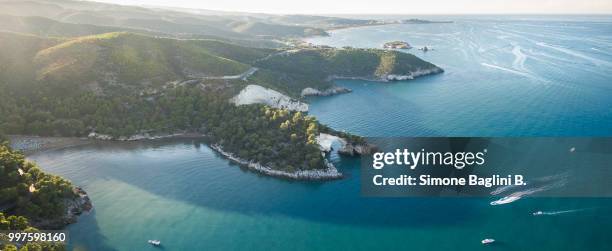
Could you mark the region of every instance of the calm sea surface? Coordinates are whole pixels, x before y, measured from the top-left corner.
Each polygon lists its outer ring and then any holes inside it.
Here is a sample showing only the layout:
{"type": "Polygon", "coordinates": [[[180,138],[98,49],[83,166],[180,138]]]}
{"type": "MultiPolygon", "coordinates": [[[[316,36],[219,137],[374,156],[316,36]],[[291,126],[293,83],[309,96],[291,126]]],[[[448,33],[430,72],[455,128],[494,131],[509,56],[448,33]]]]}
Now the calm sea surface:
{"type": "Polygon", "coordinates": [[[338,46],[381,48],[383,43],[395,40],[407,41],[416,48],[404,51],[412,53],[445,69],[445,74],[409,81],[386,84],[363,81],[339,81],[338,84],[354,89],[353,93],[330,98],[312,99],[311,113],[333,127],[371,136],[575,136],[612,136],[612,28],[612,17],[595,17],[550,17],[553,21],[544,18],[524,17],[480,17],[471,19],[466,17],[437,17],[437,19],[456,21],[450,24],[392,25],[340,30],[333,32],[331,36],[309,39],[311,43],[338,46]],[[416,49],[425,46],[435,49],[425,53],[416,49]]]}
{"type": "MultiPolygon", "coordinates": [[[[360,196],[359,159],[331,156],[332,160],[348,178],[330,182],[293,182],[262,176],[242,169],[219,156],[201,142],[194,140],[169,140],[153,142],[100,144],[41,153],[31,156],[43,169],[65,177],[84,188],[93,199],[95,210],[70,227],[70,246],[78,250],[158,250],[146,243],[150,239],[161,239],[163,250],[347,250],[393,249],[404,250],[609,250],[612,230],[612,201],[600,199],[525,198],[502,206],[489,206],[490,199],[366,198],[360,196]],[[479,241],[485,238],[497,238],[496,245],[484,247],[479,241]],[[551,214],[537,217],[531,214],[538,209],[551,214]]],[[[355,91],[349,94],[311,100],[311,113],[332,127],[367,136],[591,136],[612,135],[612,38],[611,19],[604,17],[506,18],[482,17],[447,17],[457,22],[451,24],[395,25],[333,31],[332,37],[316,38],[311,42],[336,46],[377,47],[389,40],[405,40],[417,47],[431,45],[435,50],[425,53],[412,49],[413,53],[444,68],[445,74],[412,81],[386,84],[358,81],[338,81],[355,91]]]]}

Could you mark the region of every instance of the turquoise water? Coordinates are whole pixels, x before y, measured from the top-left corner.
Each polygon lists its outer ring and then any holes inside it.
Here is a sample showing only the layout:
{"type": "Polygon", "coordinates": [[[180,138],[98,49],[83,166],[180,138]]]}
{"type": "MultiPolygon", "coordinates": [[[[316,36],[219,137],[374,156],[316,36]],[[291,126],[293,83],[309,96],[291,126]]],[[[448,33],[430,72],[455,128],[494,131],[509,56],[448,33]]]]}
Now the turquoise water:
{"type": "Polygon", "coordinates": [[[165,250],[362,250],[381,249],[446,250],[485,250],[491,248],[497,250],[579,250],[587,247],[591,250],[605,250],[609,248],[609,234],[612,229],[612,205],[609,200],[524,198],[514,203],[494,207],[489,205],[490,199],[365,198],[360,196],[359,159],[331,157],[348,179],[330,182],[292,182],[258,175],[231,164],[197,141],[178,140],[150,143],[96,145],[38,154],[31,157],[46,170],[63,176],[84,187],[93,200],[95,210],[69,227],[71,246],[81,250],[157,250],[146,243],[147,239],[161,239],[165,250]],[[585,210],[546,216],[532,216],[532,212],[540,210],[549,212],[583,209],[585,210]],[[496,238],[499,242],[495,246],[483,247],[479,241],[488,237],[496,238]]]}
{"type": "MultiPolygon", "coordinates": [[[[242,169],[217,155],[201,142],[194,140],[171,140],[154,142],[101,144],[35,154],[29,158],[38,162],[43,169],[63,176],[84,187],[93,199],[95,210],[70,226],[70,247],[79,250],[158,250],[145,242],[149,239],[161,239],[164,250],[367,250],[375,249],[448,250],[610,250],[609,236],[612,231],[612,201],[604,199],[525,198],[510,204],[492,207],[489,199],[415,198],[366,198],[360,196],[359,159],[331,156],[332,160],[348,178],[330,182],[295,182],[262,176],[242,169]],[[497,245],[483,246],[479,241],[485,238],[497,238],[497,245]],[[534,217],[531,213],[539,210],[557,214],[534,217]]],[[[606,18],[599,17],[578,22],[533,20],[527,21],[456,18],[458,22],[449,24],[380,26],[335,31],[331,37],[313,39],[318,43],[364,47],[376,47],[388,40],[404,39],[415,45],[432,45],[436,50],[426,53],[412,52],[446,69],[444,74],[412,81],[384,84],[359,81],[338,81],[355,90],[349,94],[311,100],[311,113],[334,128],[368,136],[461,135],[497,136],[558,135],[612,135],[612,88],[609,82],[610,72],[612,31],[606,18]]]]}
{"type": "Polygon", "coordinates": [[[379,26],[333,31],[330,37],[321,37],[310,39],[311,43],[341,46],[379,48],[387,41],[400,40],[407,41],[416,48],[405,50],[446,69],[444,74],[415,80],[386,84],[363,81],[338,81],[338,84],[354,89],[354,93],[328,98],[312,98],[311,113],[330,126],[369,136],[593,136],[610,136],[612,132],[612,16],[588,17],[552,17],[548,18],[508,17],[486,17],[436,17],[456,21],[450,24],[404,25],[379,26]],[[416,49],[424,46],[431,46],[435,51],[423,52],[416,49]]]}

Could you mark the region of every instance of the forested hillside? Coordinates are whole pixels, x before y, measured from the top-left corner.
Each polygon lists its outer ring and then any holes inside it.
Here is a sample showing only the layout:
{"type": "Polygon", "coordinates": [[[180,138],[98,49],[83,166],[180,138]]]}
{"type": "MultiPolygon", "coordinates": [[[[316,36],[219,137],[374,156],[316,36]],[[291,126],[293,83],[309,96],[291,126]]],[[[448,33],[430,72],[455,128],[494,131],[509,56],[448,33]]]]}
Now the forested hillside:
{"type": "MultiPolygon", "coordinates": [[[[152,37],[140,34],[119,32],[73,38],[46,38],[25,34],[0,32],[0,60],[2,64],[0,71],[0,128],[7,133],[55,136],[83,136],[95,132],[120,137],[147,132],[154,133],[172,133],[178,131],[189,131],[210,133],[219,121],[235,121],[230,117],[221,118],[209,111],[215,110],[222,114],[246,113],[243,107],[235,107],[226,102],[248,84],[258,84],[298,97],[305,87],[324,89],[332,86],[329,76],[362,77],[379,77],[389,74],[401,73],[406,74],[423,69],[439,69],[433,65],[408,54],[383,50],[314,48],[284,51],[280,50],[243,47],[215,40],[181,40],[152,37]],[[241,75],[254,67],[260,68],[251,76],[241,75]]],[[[223,126],[225,130],[240,125],[231,123],[223,126]]],[[[220,141],[224,132],[217,132],[220,141]]],[[[258,134],[257,130],[245,133],[258,134]]]]}
{"type": "Polygon", "coordinates": [[[318,29],[294,24],[299,21],[315,23],[343,23],[342,18],[300,17],[273,18],[265,16],[251,16],[247,19],[230,16],[217,17],[170,10],[153,10],[145,8],[66,0],[53,1],[39,0],[18,1],[2,0],[0,18],[8,23],[0,26],[13,32],[0,32],[0,131],[10,134],[26,134],[50,136],[86,136],[93,132],[117,139],[146,134],[156,135],[189,132],[208,135],[216,143],[241,158],[267,165],[277,170],[294,171],[326,168],[314,138],[321,132],[334,132],[304,114],[255,105],[236,106],[228,101],[247,85],[261,85],[298,99],[307,86],[323,90],[333,86],[332,77],[347,77],[381,79],[393,74],[412,76],[422,71],[437,72],[442,70],[410,54],[373,49],[335,48],[260,48],[237,45],[232,39],[239,38],[253,41],[262,36],[269,38],[299,36],[319,33],[318,29]],[[178,39],[199,36],[222,36],[224,39],[178,39]]]}

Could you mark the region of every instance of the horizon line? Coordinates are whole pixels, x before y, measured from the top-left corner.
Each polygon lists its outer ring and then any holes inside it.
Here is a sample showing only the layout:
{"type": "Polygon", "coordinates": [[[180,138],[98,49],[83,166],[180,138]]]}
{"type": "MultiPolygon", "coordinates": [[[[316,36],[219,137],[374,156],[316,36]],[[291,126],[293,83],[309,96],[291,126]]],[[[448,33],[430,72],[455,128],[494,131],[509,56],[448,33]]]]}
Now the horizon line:
{"type": "Polygon", "coordinates": [[[612,16],[612,11],[600,12],[476,12],[454,13],[408,13],[374,12],[366,13],[368,12],[344,12],[346,13],[338,12],[276,12],[254,11],[235,10],[211,9],[192,7],[187,7],[163,5],[135,4],[127,4],[111,3],[98,0],[79,0],[82,1],[86,1],[107,4],[125,6],[131,6],[147,8],[156,8],[169,9],[167,8],[201,11],[205,11],[222,12],[238,14],[238,13],[245,14],[284,15],[309,15],[314,16],[337,15],[385,15],[389,16],[412,15],[435,16],[440,16],[444,15],[448,16],[473,15],[541,15],[545,16],[558,15],[589,15],[604,16],[608,15],[612,16]]]}

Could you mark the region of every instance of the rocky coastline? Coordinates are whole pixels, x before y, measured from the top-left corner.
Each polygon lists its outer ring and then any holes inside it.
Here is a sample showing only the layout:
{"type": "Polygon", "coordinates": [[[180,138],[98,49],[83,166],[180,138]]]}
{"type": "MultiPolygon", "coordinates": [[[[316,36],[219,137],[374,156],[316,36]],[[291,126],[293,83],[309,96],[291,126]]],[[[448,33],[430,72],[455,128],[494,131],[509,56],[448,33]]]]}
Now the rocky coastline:
{"type": "Polygon", "coordinates": [[[85,191],[80,187],[75,186],[73,189],[74,198],[68,198],[64,200],[65,210],[64,214],[59,217],[51,219],[32,219],[31,222],[32,225],[40,229],[61,229],[65,227],[70,224],[77,222],[79,216],[83,213],[87,213],[93,210],[93,205],[89,197],[85,191]]]}
{"type": "Polygon", "coordinates": [[[301,95],[302,97],[311,96],[329,96],[352,92],[351,91],[353,90],[343,87],[336,86],[323,90],[321,90],[314,88],[309,87],[305,88],[301,91],[301,95]]]}
{"type": "Polygon", "coordinates": [[[350,156],[354,156],[365,155],[373,153],[376,149],[376,146],[366,143],[348,143],[338,150],[339,155],[340,154],[350,156]]]}
{"type": "Polygon", "coordinates": [[[435,67],[425,69],[420,69],[402,74],[387,74],[380,76],[375,76],[363,77],[365,76],[357,77],[350,76],[332,75],[326,78],[327,81],[338,80],[359,80],[379,82],[388,82],[399,81],[410,80],[425,76],[438,74],[444,72],[443,68],[435,67]]]}
{"type": "Polygon", "coordinates": [[[234,154],[224,151],[222,147],[218,144],[214,144],[209,147],[232,161],[245,166],[252,170],[271,176],[279,177],[298,180],[326,180],[341,179],[343,176],[332,164],[325,160],[325,164],[327,168],[319,170],[303,170],[292,172],[288,172],[279,170],[275,170],[271,168],[252,161],[245,160],[235,156],[234,154]]]}
{"type": "Polygon", "coordinates": [[[133,141],[150,140],[154,140],[171,138],[188,137],[188,138],[193,137],[205,137],[205,135],[197,133],[189,133],[183,132],[167,134],[159,134],[141,133],[129,136],[112,137],[112,135],[96,133],[97,132],[91,132],[88,136],[89,139],[105,140],[110,141],[114,140],[115,141],[133,141]]]}

